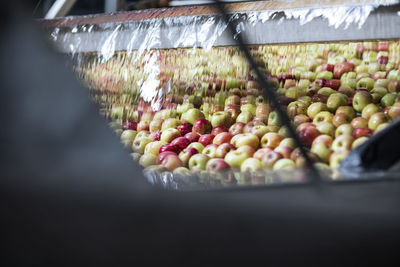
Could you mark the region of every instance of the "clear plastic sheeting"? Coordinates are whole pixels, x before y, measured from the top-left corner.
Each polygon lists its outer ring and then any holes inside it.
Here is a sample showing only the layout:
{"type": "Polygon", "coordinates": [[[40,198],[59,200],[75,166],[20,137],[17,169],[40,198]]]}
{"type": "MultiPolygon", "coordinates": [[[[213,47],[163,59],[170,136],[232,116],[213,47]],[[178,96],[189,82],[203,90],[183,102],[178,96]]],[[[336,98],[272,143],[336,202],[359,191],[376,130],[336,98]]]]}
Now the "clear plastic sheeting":
{"type": "Polygon", "coordinates": [[[315,165],[326,180],[340,180],[344,178],[338,171],[340,164],[352,150],[386,127],[400,115],[400,34],[397,28],[400,24],[399,5],[388,6],[398,1],[381,1],[375,4],[265,10],[231,13],[228,22],[235,24],[235,33],[230,37],[228,26],[220,15],[207,15],[167,17],[51,28],[50,36],[62,51],[72,56],[76,72],[88,86],[92,97],[100,106],[101,111],[134,159],[144,167],[144,174],[150,183],[175,190],[219,188],[241,186],[255,186],[306,182],[310,178],[304,170],[305,160],[268,99],[263,96],[255,74],[234,41],[242,33],[248,41],[250,52],[260,71],[265,74],[284,108],[292,120],[294,126],[315,165]],[[370,106],[364,112],[364,101],[370,106]]]}

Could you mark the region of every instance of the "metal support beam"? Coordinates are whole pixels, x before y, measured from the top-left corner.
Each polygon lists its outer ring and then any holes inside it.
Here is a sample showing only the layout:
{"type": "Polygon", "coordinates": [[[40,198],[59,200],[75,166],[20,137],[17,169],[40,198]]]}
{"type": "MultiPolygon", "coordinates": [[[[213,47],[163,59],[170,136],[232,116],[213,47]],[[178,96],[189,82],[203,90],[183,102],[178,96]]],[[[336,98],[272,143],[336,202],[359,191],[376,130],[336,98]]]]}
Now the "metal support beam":
{"type": "Polygon", "coordinates": [[[110,13],[119,11],[124,10],[126,3],[126,1],[124,0],[105,0],[105,11],[106,13],[110,13]]]}
{"type": "Polygon", "coordinates": [[[47,13],[45,17],[45,19],[52,19],[56,17],[63,17],[67,15],[73,6],[75,4],[76,0],[57,0],[51,7],[49,11],[47,13]]]}

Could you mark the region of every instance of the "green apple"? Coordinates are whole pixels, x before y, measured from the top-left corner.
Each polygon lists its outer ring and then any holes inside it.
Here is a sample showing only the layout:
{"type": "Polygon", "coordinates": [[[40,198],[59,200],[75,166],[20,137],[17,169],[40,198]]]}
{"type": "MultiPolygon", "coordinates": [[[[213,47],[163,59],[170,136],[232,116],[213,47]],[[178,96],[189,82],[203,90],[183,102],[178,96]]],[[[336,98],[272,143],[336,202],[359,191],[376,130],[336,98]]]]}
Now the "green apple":
{"type": "Polygon", "coordinates": [[[319,89],[317,93],[320,94],[328,96],[334,93],[335,93],[337,92],[333,89],[329,87],[324,87],[320,89],[319,89]]]}
{"type": "Polygon", "coordinates": [[[316,125],[323,122],[329,122],[331,123],[333,118],[333,114],[328,111],[321,111],[314,117],[313,122],[316,125]]]}
{"type": "Polygon", "coordinates": [[[166,129],[162,132],[160,140],[161,141],[168,143],[172,142],[175,138],[180,137],[180,133],[177,129],[171,128],[167,128],[169,129],[166,129]]]}
{"type": "Polygon", "coordinates": [[[174,118],[169,118],[165,120],[164,120],[162,124],[161,131],[163,131],[169,128],[177,128],[181,123],[182,122],[178,119],[174,118]]]}
{"type": "Polygon", "coordinates": [[[243,146],[247,145],[255,149],[257,149],[259,145],[259,139],[257,135],[250,133],[243,133],[232,142],[232,140],[231,139],[231,144],[238,148],[243,146]]]}
{"type": "Polygon", "coordinates": [[[251,113],[254,117],[256,114],[256,106],[253,104],[245,104],[240,107],[241,112],[247,111],[251,113]]]}
{"type": "Polygon", "coordinates": [[[388,73],[387,78],[389,80],[400,80],[400,70],[396,69],[397,70],[392,70],[388,73]]]}
{"type": "Polygon", "coordinates": [[[330,155],[329,164],[332,169],[337,169],[340,167],[340,163],[348,156],[349,152],[348,150],[339,150],[341,151],[336,151],[330,155]]]}
{"type": "Polygon", "coordinates": [[[218,126],[223,126],[227,128],[229,128],[231,124],[231,118],[230,113],[223,111],[218,111],[213,114],[211,118],[211,124],[214,128],[218,126]]]}
{"type": "Polygon", "coordinates": [[[343,124],[338,127],[337,128],[335,132],[335,137],[337,137],[341,135],[349,135],[351,136],[353,132],[353,127],[349,124],[343,124]]]}
{"type": "Polygon", "coordinates": [[[375,82],[374,88],[375,87],[380,87],[387,88],[389,81],[388,79],[377,79],[375,82]]]}
{"type": "Polygon", "coordinates": [[[153,154],[145,154],[141,156],[139,160],[139,164],[143,167],[147,167],[152,165],[156,165],[157,163],[157,156],[153,154]]]}
{"type": "Polygon", "coordinates": [[[156,156],[159,154],[159,150],[161,146],[167,144],[167,142],[163,141],[155,141],[147,144],[144,151],[145,154],[152,154],[156,156]]]}
{"type": "Polygon", "coordinates": [[[332,93],[328,98],[326,105],[329,111],[334,112],[335,112],[337,108],[341,106],[345,106],[347,103],[347,99],[349,98],[345,95],[340,93],[332,93]]]}
{"type": "Polygon", "coordinates": [[[132,150],[135,152],[143,154],[146,146],[153,141],[151,138],[147,137],[138,138],[136,137],[132,144],[132,150]]]}
{"type": "Polygon", "coordinates": [[[363,108],[361,116],[367,120],[374,114],[378,112],[379,112],[379,107],[376,105],[372,103],[367,105],[363,108]]]}
{"type": "Polygon", "coordinates": [[[329,71],[323,71],[319,73],[318,72],[316,77],[317,79],[320,78],[327,80],[331,80],[333,77],[333,73],[329,71]]]}
{"type": "Polygon", "coordinates": [[[188,165],[190,170],[205,170],[206,168],[207,162],[208,162],[210,158],[207,155],[203,154],[195,154],[189,159],[189,163],[188,165]]]}
{"type": "Polygon", "coordinates": [[[356,88],[359,89],[363,88],[368,90],[372,90],[374,87],[375,82],[374,79],[367,77],[365,78],[361,78],[357,83],[356,88]]]}
{"type": "Polygon", "coordinates": [[[348,78],[349,79],[345,79],[341,81],[341,86],[349,87],[350,88],[355,89],[357,85],[357,81],[354,77],[354,79],[348,78]]]}
{"type": "Polygon", "coordinates": [[[285,158],[277,160],[273,166],[273,170],[276,171],[284,169],[291,169],[296,167],[296,165],[294,161],[290,159],[285,158]]]}
{"type": "Polygon", "coordinates": [[[317,102],[313,103],[308,107],[307,112],[308,117],[311,117],[309,118],[314,119],[315,116],[322,111],[327,111],[328,109],[326,104],[321,102],[317,102]]]}
{"type": "Polygon", "coordinates": [[[355,140],[354,141],[352,144],[352,149],[356,148],[357,147],[367,141],[368,141],[369,138],[365,136],[361,136],[363,137],[360,137],[355,140]]]}
{"type": "Polygon", "coordinates": [[[396,96],[398,96],[394,93],[389,93],[387,94],[381,98],[381,103],[383,107],[387,107],[391,106],[395,103],[396,99],[396,96]]]}
{"type": "Polygon", "coordinates": [[[354,96],[352,102],[353,108],[358,112],[362,112],[363,108],[372,102],[372,98],[370,94],[368,92],[360,91],[362,92],[357,92],[354,96]]]}
{"type": "Polygon", "coordinates": [[[252,158],[248,158],[244,160],[240,167],[242,173],[243,172],[254,172],[259,170],[262,168],[261,163],[258,159],[252,158]]]}
{"type": "Polygon", "coordinates": [[[240,113],[236,119],[236,122],[241,122],[246,124],[246,123],[250,122],[253,118],[253,116],[251,112],[247,111],[244,111],[240,113]]]}
{"type": "Polygon", "coordinates": [[[295,149],[296,145],[296,143],[294,139],[289,137],[287,137],[283,139],[279,144],[279,146],[284,146],[292,148],[290,149],[295,149]]]}
{"type": "Polygon", "coordinates": [[[329,163],[329,158],[332,152],[330,148],[327,144],[323,143],[317,143],[312,145],[311,152],[312,152],[318,155],[319,158],[325,163],[329,163]]]}
{"type": "Polygon", "coordinates": [[[122,143],[126,142],[133,141],[135,138],[137,134],[137,131],[133,130],[124,130],[121,134],[120,139],[122,143]]]}
{"type": "Polygon", "coordinates": [[[332,123],[328,122],[321,122],[316,125],[317,131],[318,129],[321,134],[325,134],[333,137],[335,133],[335,127],[332,123]]]}
{"type": "Polygon", "coordinates": [[[196,120],[203,118],[205,118],[204,114],[198,109],[194,108],[193,108],[191,109],[190,109],[186,112],[182,114],[182,121],[191,123],[193,125],[196,120]]]}
{"type": "Polygon", "coordinates": [[[249,156],[247,153],[245,153],[238,151],[229,151],[225,156],[224,160],[229,164],[231,168],[238,169],[240,168],[242,164],[249,156]]]}
{"type": "Polygon", "coordinates": [[[203,149],[204,149],[204,145],[198,142],[194,142],[190,144],[187,148],[193,147],[194,148],[200,153],[202,153],[203,149]]]}
{"type": "Polygon", "coordinates": [[[383,123],[387,122],[387,118],[385,114],[382,112],[378,112],[372,115],[371,116],[368,121],[368,128],[373,129],[371,130],[376,130],[379,125],[383,123]]]}
{"type": "Polygon", "coordinates": [[[190,109],[194,108],[194,105],[191,103],[184,103],[182,104],[178,104],[177,108],[176,110],[178,114],[182,114],[186,112],[190,109]]]}
{"type": "Polygon", "coordinates": [[[276,126],[280,127],[281,125],[282,124],[277,112],[275,111],[273,111],[269,113],[268,122],[268,126],[273,125],[271,126],[276,126]]]}

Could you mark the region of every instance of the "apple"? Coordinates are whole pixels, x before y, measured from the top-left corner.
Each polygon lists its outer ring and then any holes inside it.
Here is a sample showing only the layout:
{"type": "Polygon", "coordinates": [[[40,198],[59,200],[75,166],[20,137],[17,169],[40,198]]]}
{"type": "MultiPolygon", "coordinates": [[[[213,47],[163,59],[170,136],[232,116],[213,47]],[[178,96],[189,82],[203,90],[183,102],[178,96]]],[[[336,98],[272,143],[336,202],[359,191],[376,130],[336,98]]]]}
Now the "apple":
{"type": "Polygon", "coordinates": [[[272,168],[277,161],[283,158],[283,156],[279,153],[273,150],[270,150],[265,153],[261,161],[262,166],[268,168],[272,168]]]}
{"type": "Polygon", "coordinates": [[[303,114],[299,114],[295,116],[293,120],[294,125],[297,126],[301,124],[302,123],[306,122],[310,122],[311,120],[309,116],[303,114]]]}
{"type": "Polygon", "coordinates": [[[158,156],[161,146],[165,145],[168,143],[161,141],[155,141],[147,144],[144,151],[145,154],[155,154],[153,155],[158,156]]]}
{"type": "Polygon", "coordinates": [[[333,73],[330,71],[322,71],[318,73],[317,74],[316,78],[318,79],[321,78],[319,79],[331,80],[333,77],[333,73]]]}
{"type": "Polygon", "coordinates": [[[311,103],[314,103],[319,102],[327,104],[326,103],[329,96],[321,94],[316,93],[316,94],[313,95],[311,99],[311,103]]]}
{"type": "Polygon", "coordinates": [[[335,133],[335,127],[332,123],[328,122],[322,122],[316,125],[317,130],[322,134],[325,134],[333,137],[335,133]]]}
{"type": "Polygon", "coordinates": [[[280,127],[281,125],[281,121],[279,117],[277,112],[275,111],[271,111],[273,112],[270,112],[268,120],[268,125],[271,125],[280,127]]]}
{"type": "Polygon", "coordinates": [[[207,155],[210,158],[215,158],[216,156],[216,151],[218,147],[218,145],[214,144],[210,144],[206,146],[205,147],[202,152],[202,153],[207,155]]]}
{"type": "Polygon", "coordinates": [[[345,106],[347,103],[348,98],[345,94],[337,93],[332,93],[328,98],[326,105],[329,111],[334,112],[336,111],[338,107],[343,106],[345,106]]]}
{"type": "Polygon", "coordinates": [[[230,127],[231,123],[231,117],[229,113],[224,111],[218,111],[213,114],[211,118],[211,124],[214,128],[218,126],[230,127]]]}
{"type": "Polygon", "coordinates": [[[352,135],[353,130],[353,126],[352,128],[351,124],[343,124],[341,125],[336,129],[335,133],[335,137],[337,137],[341,135],[352,135]]]}
{"type": "Polygon", "coordinates": [[[129,121],[125,122],[123,122],[122,125],[122,130],[135,130],[136,132],[137,128],[137,122],[129,121]]]}
{"type": "Polygon", "coordinates": [[[142,121],[139,122],[137,126],[137,130],[138,132],[143,131],[149,131],[149,123],[151,122],[147,121],[142,120],[142,121]]]}
{"type": "Polygon", "coordinates": [[[373,129],[371,130],[376,130],[377,127],[381,124],[387,122],[387,118],[385,114],[381,112],[376,112],[378,113],[373,114],[368,121],[368,128],[373,129]]]}
{"type": "Polygon", "coordinates": [[[341,62],[336,64],[335,64],[333,72],[333,77],[337,78],[335,79],[340,79],[341,76],[345,73],[352,72],[354,69],[355,68],[354,64],[353,64],[349,62],[341,62]]]}
{"type": "Polygon", "coordinates": [[[185,102],[187,103],[179,104],[177,107],[176,111],[178,114],[182,114],[188,111],[189,109],[194,108],[194,105],[191,103],[185,102]]]}
{"type": "Polygon", "coordinates": [[[361,117],[357,117],[353,119],[350,123],[350,125],[354,128],[367,128],[368,126],[368,122],[365,118],[361,117]]]}
{"type": "Polygon", "coordinates": [[[121,142],[126,143],[130,141],[130,144],[134,139],[135,141],[136,135],[137,137],[137,132],[136,130],[132,130],[128,129],[129,130],[125,130],[121,133],[120,138],[121,142]]]}
{"type": "Polygon", "coordinates": [[[188,147],[188,148],[191,147],[195,148],[199,153],[203,153],[202,152],[204,148],[204,145],[198,142],[193,142],[195,143],[191,143],[188,147]]]}
{"type": "Polygon", "coordinates": [[[190,170],[205,170],[206,168],[207,162],[208,162],[210,158],[207,155],[203,154],[194,154],[189,160],[189,161],[188,165],[190,170]]]}
{"type": "Polygon", "coordinates": [[[257,149],[259,145],[259,139],[256,135],[249,133],[245,133],[238,135],[238,136],[234,141],[233,137],[231,140],[231,144],[238,148],[246,145],[253,147],[255,149],[257,149]]]}
{"type": "Polygon", "coordinates": [[[187,147],[179,153],[179,157],[183,163],[184,166],[187,166],[188,163],[190,158],[194,155],[200,153],[193,147],[187,147]]]}
{"type": "Polygon", "coordinates": [[[150,138],[155,141],[160,141],[161,137],[161,133],[162,135],[161,131],[154,131],[156,132],[152,132],[149,136],[149,138],[150,138]]]}
{"type": "Polygon", "coordinates": [[[224,143],[220,145],[219,145],[216,151],[216,157],[219,158],[224,158],[227,153],[233,150],[235,150],[235,148],[232,144],[228,143],[224,143]]]}
{"type": "Polygon", "coordinates": [[[186,134],[185,135],[184,137],[188,139],[191,143],[196,142],[197,142],[200,137],[200,134],[194,132],[190,132],[186,134]]]}
{"type": "Polygon", "coordinates": [[[265,125],[264,123],[259,121],[253,121],[255,120],[251,121],[246,124],[243,129],[243,133],[251,133],[251,132],[253,128],[254,127],[258,125],[265,125]]]}
{"type": "Polygon", "coordinates": [[[318,123],[328,122],[332,122],[333,116],[333,114],[328,111],[321,111],[314,117],[313,122],[316,125],[320,124],[318,123]]]}
{"type": "Polygon", "coordinates": [[[251,157],[253,156],[256,151],[254,148],[248,145],[244,145],[239,147],[238,147],[236,151],[246,153],[251,157]]]}
{"type": "Polygon", "coordinates": [[[251,133],[255,135],[260,139],[263,137],[261,136],[263,136],[270,131],[270,128],[266,127],[268,126],[262,125],[256,125],[251,129],[251,133]]]}
{"type": "Polygon", "coordinates": [[[157,163],[160,164],[161,164],[162,161],[169,155],[176,155],[176,153],[171,151],[166,151],[161,153],[160,153],[157,158],[157,163]]]}
{"type": "Polygon", "coordinates": [[[304,123],[303,123],[299,125],[296,129],[296,133],[298,133],[304,129],[308,127],[312,127],[316,128],[316,125],[312,123],[308,122],[304,123]]]}
{"type": "Polygon", "coordinates": [[[166,143],[170,143],[173,140],[178,137],[180,137],[180,132],[176,129],[172,128],[168,128],[163,131],[161,135],[161,139],[159,140],[166,142],[166,143]]]}
{"type": "Polygon", "coordinates": [[[322,111],[327,111],[327,105],[323,103],[319,102],[314,102],[316,103],[312,103],[307,109],[307,114],[309,118],[314,119],[315,116],[322,111]]]}
{"type": "Polygon", "coordinates": [[[157,156],[153,154],[145,154],[141,156],[139,160],[139,164],[143,167],[147,167],[153,165],[155,165],[157,162],[157,156]]]}
{"type": "Polygon", "coordinates": [[[320,94],[324,95],[328,97],[330,97],[328,96],[334,93],[336,93],[336,91],[331,88],[327,87],[322,87],[324,88],[319,89],[317,93],[320,94]]]}
{"type": "Polygon", "coordinates": [[[306,114],[307,112],[307,105],[302,102],[298,101],[293,101],[295,102],[291,102],[287,107],[287,114],[292,118],[299,114],[306,114]]]}
{"type": "Polygon", "coordinates": [[[261,104],[256,107],[256,111],[255,115],[258,116],[268,116],[270,111],[270,105],[268,104],[262,103],[264,104],[261,104]]]}
{"type": "Polygon", "coordinates": [[[301,141],[305,146],[310,147],[311,147],[312,143],[317,136],[321,134],[320,133],[318,129],[314,127],[306,127],[299,132],[299,137],[301,141]]]}
{"type": "Polygon", "coordinates": [[[174,152],[175,154],[179,154],[181,150],[179,146],[175,144],[164,144],[160,146],[158,153],[160,154],[167,151],[174,152]]]}
{"type": "Polygon", "coordinates": [[[295,167],[297,167],[296,166],[295,162],[290,159],[285,158],[277,160],[273,166],[273,170],[275,171],[285,169],[291,169],[295,167]]]}
{"type": "Polygon", "coordinates": [[[268,147],[273,149],[280,145],[281,140],[282,142],[282,137],[278,134],[274,132],[268,132],[262,137],[260,143],[262,148],[268,147]]]}
{"type": "Polygon", "coordinates": [[[373,131],[371,129],[367,128],[356,128],[355,130],[354,128],[352,135],[354,139],[357,139],[361,137],[370,137],[372,135],[373,131]]]}
{"type": "Polygon", "coordinates": [[[331,64],[323,64],[320,69],[320,71],[326,71],[333,72],[334,70],[334,68],[335,66],[331,64]]]}
{"type": "Polygon", "coordinates": [[[362,115],[361,116],[367,120],[374,114],[378,112],[379,112],[379,107],[376,105],[372,103],[365,106],[362,111],[362,115]]]}
{"type": "Polygon", "coordinates": [[[280,145],[278,146],[274,149],[274,151],[279,153],[285,158],[290,158],[291,152],[292,154],[293,149],[287,146],[280,145]]]}
{"type": "Polygon", "coordinates": [[[161,165],[167,169],[167,170],[172,171],[179,167],[183,167],[183,163],[182,162],[177,155],[169,154],[161,161],[161,165]]]}
{"type": "Polygon", "coordinates": [[[387,107],[391,106],[395,103],[396,99],[396,94],[393,93],[389,93],[385,95],[381,98],[381,104],[383,107],[387,107]]]}
{"type": "Polygon", "coordinates": [[[348,150],[339,150],[341,151],[336,151],[332,153],[329,159],[329,164],[332,169],[338,169],[340,166],[341,161],[342,161],[348,156],[349,152],[348,150]]]}
{"type": "Polygon", "coordinates": [[[200,143],[204,146],[206,146],[213,143],[213,138],[214,140],[215,136],[211,134],[203,134],[205,135],[201,135],[198,141],[200,143]]]}
{"type": "Polygon", "coordinates": [[[395,120],[400,117],[400,103],[398,102],[394,104],[394,105],[389,108],[388,115],[392,120],[395,120]]]}
{"type": "Polygon", "coordinates": [[[149,128],[150,132],[152,132],[161,131],[164,120],[162,119],[156,119],[152,120],[149,124],[149,128]]]}
{"type": "Polygon", "coordinates": [[[214,128],[213,128],[211,132],[211,134],[215,135],[215,136],[219,134],[224,132],[228,132],[228,129],[226,127],[222,126],[218,126],[214,128]]]}
{"type": "Polygon", "coordinates": [[[240,105],[240,97],[236,95],[230,95],[230,97],[229,95],[225,101],[225,106],[230,105],[240,105]]]}
{"type": "Polygon", "coordinates": [[[206,167],[207,171],[212,172],[220,172],[229,170],[230,168],[229,164],[224,161],[225,160],[219,159],[210,159],[207,163],[206,167]]]}
{"type": "Polygon", "coordinates": [[[135,152],[143,154],[146,146],[151,142],[154,141],[148,137],[144,136],[145,137],[138,138],[136,137],[132,144],[132,150],[135,152]]]}
{"type": "Polygon", "coordinates": [[[262,167],[261,163],[258,159],[252,158],[246,158],[242,164],[241,164],[240,168],[241,172],[254,172],[260,170],[262,167]]]}
{"type": "Polygon", "coordinates": [[[179,120],[175,118],[169,118],[165,120],[164,120],[161,127],[161,131],[163,131],[169,128],[176,128],[181,124],[180,120],[179,120]]]}
{"type": "Polygon", "coordinates": [[[232,137],[230,133],[228,132],[222,132],[218,134],[214,137],[213,142],[213,144],[220,145],[224,143],[229,143],[232,137]]]}
{"type": "Polygon", "coordinates": [[[325,163],[329,163],[329,159],[332,152],[330,148],[330,146],[325,143],[321,142],[317,143],[313,143],[313,144],[311,148],[311,152],[317,155],[320,159],[322,161],[325,163]]]}
{"type": "Polygon", "coordinates": [[[352,149],[353,149],[359,146],[365,142],[368,141],[369,138],[365,136],[362,136],[355,140],[354,141],[352,145],[352,149]]]}
{"type": "Polygon", "coordinates": [[[333,142],[333,137],[325,134],[322,134],[315,138],[312,144],[313,147],[314,145],[319,143],[323,143],[329,147],[331,147],[331,146],[333,142]]]}
{"type": "Polygon", "coordinates": [[[226,154],[225,159],[224,157],[225,162],[229,164],[231,168],[235,169],[239,169],[241,165],[249,156],[247,153],[245,153],[238,151],[231,151],[226,154]]]}
{"type": "Polygon", "coordinates": [[[332,148],[334,151],[343,150],[350,150],[351,148],[352,142],[353,144],[354,138],[350,135],[349,135],[343,134],[345,135],[340,135],[336,137],[332,144],[332,148]]]}
{"type": "Polygon", "coordinates": [[[334,116],[332,120],[332,124],[336,127],[339,127],[340,125],[345,124],[350,122],[345,113],[338,113],[335,115],[334,116]]]}
{"type": "Polygon", "coordinates": [[[390,80],[387,86],[388,91],[391,93],[400,92],[400,80],[392,80],[391,82],[390,80]]]}
{"type": "Polygon", "coordinates": [[[247,111],[242,111],[238,116],[236,119],[236,122],[241,122],[245,124],[249,122],[253,119],[253,114],[251,112],[247,111]]]}
{"type": "Polygon", "coordinates": [[[183,123],[177,127],[177,130],[180,132],[181,136],[185,136],[188,133],[192,132],[192,126],[188,123],[183,123]]]}
{"type": "Polygon", "coordinates": [[[246,124],[241,122],[237,122],[235,123],[230,127],[228,132],[233,136],[237,135],[238,134],[243,133],[243,129],[245,125],[246,124]]]}
{"type": "MultiPolygon", "coordinates": [[[[340,86],[338,90],[338,92],[346,95],[349,97],[353,95],[354,93],[354,89],[352,87],[346,86],[340,86]]],[[[354,87],[355,89],[355,86],[354,87]]]]}
{"type": "Polygon", "coordinates": [[[262,159],[266,152],[271,151],[273,150],[270,148],[265,147],[267,148],[262,148],[257,150],[253,155],[253,158],[255,158],[261,161],[262,161],[262,159]]]}
{"type": "Polygon", "coordinates": [[[181,150],[185,149],[191,142],[190,141],[190,140],[185,137],[179,137],[175,139],[171,142],[171,145],[177,145],[180,149],[181,150]]]}
{"type": "Polygon", "coordinates": [[[365,106],[371,103],[372,101],[372,97],[370,93],[363,91],[362,91],[355,93],[355,94],[352,101],[353,108],[358,112],[361,112],[365,106]]]}
{"type": "Polygon", "coordinates": [[[364,88],[370,91],[371,90],[374,88],[375,80],[369,77],[364,77],[366,78],[362,78],[357,82],[356,87],[357,89],[364,88]]]}
{"type": "Polygon", "coordinates": [[[189,109],[189,110],[182,114],[182,120],[183,122],[187,122],[193,125],[194,124],[196,120],[200,119],[205,118],[204,114],[200,110],[195,108],[194,108],[189,109]]]}
{"type": "Polygon", "coordinates": [[[196,120],[193,125],[192,130],[192,131],[197,133],[200,134],[205,134],[210,132],[212,128],[211,122],[205,119],[206,118],[203,118],[196,120]]]}
{"type": "Polygon", "coordinates": [[[354,110],[351,106],[341,106],[337,108],[336,113],[337,114],[342,113],[346,115],[347,120],[352,120],[356,115],[355,111],[354,110]]]}
{"type": "Polygon", "coordinates": [[[227,105],[226,107],[225,105],[224,111],[229,113],[230,117],[231,115],[231,120],[234,121],[236,120],[238,116],[241,112],[240,109],[240,105],[227,105]]]}
{"type": "Polygon", "coordinates": [[[326,79],[322,78],[317,78],[316,80],[315,78],[314,85],[317,86],[319,88],[320,88],[324,87],[326,83],[326,79]]]}

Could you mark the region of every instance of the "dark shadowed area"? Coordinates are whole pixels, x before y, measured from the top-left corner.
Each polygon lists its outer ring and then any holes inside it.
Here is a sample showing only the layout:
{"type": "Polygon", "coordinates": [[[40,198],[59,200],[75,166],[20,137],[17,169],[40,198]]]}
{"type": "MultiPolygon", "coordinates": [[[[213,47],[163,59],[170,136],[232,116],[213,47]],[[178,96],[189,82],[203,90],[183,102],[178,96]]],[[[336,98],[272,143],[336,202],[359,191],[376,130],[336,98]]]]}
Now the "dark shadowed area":
{"type": "Polygon", "coordinates": [[[87,90],[81,86],[67,66],[63,57],[55,53],[44,37],[19,10],[10,8],[3,11],[1,20],[2,40],[0,47],[2,81],[0,93],[1,139],[0,186],[2,224],[3,266],[31,266],[36,265],[71,266],[76,265],[97,266],[138,265],[144,261],[146,265],[167,266],[181,265],[192,266],[239,264],[250,266],[257,262],[270,266],[303,265],[334,266],[356,266],[365,263],[378,266],[398,266],[398,247],[400,240],[400,182],[386,181],[363,183],[341,183],[315,188],[309,185],[225,191],[180,193],[163,191],[153,187],[146,182],[140,170],[99,115],[97,106],[89,100],[87,90]]]}

